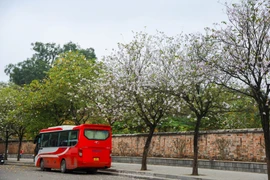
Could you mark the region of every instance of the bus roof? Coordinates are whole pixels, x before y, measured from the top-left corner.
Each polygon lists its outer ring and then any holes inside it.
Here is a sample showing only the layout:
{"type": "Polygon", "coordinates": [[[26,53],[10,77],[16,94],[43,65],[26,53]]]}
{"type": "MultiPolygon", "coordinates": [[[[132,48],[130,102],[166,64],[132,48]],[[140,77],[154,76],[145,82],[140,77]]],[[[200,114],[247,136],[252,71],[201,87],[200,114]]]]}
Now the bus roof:
{"type": "Polygon", "coordinates": [[[40,130],[40,133],[47,132],[61,131],[68,130],[78,129],[85,128],[102,129],[112,130],[110,129],[112,128],[108,125],[98,124],[83,124],[79,125],[64,125],[60,126],[48,127],[50,128],[40,130]]]}
{"type": "Polygon", "coordinates": [[[77,126],[71,125],[61,125],[63,126],[58,126],[50,127],[46,129],[43,129],[39,132],[47,132],[56,131],[71,130],[75,127],[77,126]]]}

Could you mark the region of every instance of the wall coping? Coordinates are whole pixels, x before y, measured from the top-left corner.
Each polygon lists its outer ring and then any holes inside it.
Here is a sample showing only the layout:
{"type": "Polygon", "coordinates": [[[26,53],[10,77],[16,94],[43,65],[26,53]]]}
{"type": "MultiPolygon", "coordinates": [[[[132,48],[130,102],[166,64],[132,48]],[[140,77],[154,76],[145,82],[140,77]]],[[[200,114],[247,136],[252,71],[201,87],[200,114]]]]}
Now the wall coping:
{"type": "MultiPolygon", "coordinates": [[[[248,133],[263,133],[263,132],[262,128],[248,128],[246,129],[225,129],[215,130],[203,131],[199,131],[200,136],[201,135],[208,134],[231,134],[248,133]]],[[[154,133],[154,136],[158,136],[160,135],[164,136],[177,135],[193,135],[194,133],[194,131],[184,131],[182,132],[160,132],[154,133]]],[[[113,137],[125,137],[148,136],[148,133],[138,133],[134,134],[113,134],[113,137]]],[[[33,140],[24,140],[21,142],[33,142],[33,140]]],[[[13,140],[9,140],[9,142],[18,142],[18,140],[17,140],[11,139],[13,140]]],[[[3,142],[5,142],[5,140],[1,139],[0,138],[0,143],[3,142]]]]}
{"type": "MultiPolygon", "coordinates": [[[[226,129],[218,130],[200,131],[199,133],[200,135],[211,134],[231,134],[248,133],[263,133],[263,132],[262,128],[251,128],[247,129],[226,129]]],[[[193,135],[194,133],[194,131],[185,131],[183,132],[162,132],[154,133],[154,136],[158,136],[160,135],[164,136],[175,135],[193,135]]],[[[148,134],[146,133],[138,133],[136,134],[114,134],[113,137],[135,137],[148,136],[148,134]]]]}

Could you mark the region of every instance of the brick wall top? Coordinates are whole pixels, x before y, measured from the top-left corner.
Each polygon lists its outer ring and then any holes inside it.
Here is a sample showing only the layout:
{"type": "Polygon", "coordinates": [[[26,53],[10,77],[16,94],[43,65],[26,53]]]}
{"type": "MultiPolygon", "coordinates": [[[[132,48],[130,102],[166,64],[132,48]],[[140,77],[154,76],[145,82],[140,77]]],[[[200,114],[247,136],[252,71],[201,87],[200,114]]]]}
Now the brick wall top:
{"type": "MultiPolygon", "coordinates": [[[[219,130],[201,131],[198,133],[202,134],[230,134],[247,133],[263,133],[263,130],[260,128],[254,128],[252,129],[229,129],[219,130]]],[[[195,133],[192,131],[186,131],[184,132],[164,132],[154,133],[154,135],[164,136],[169,135],[167,136],[176,135],[191,135],[195,133]]],[[[125,137],[148,136],[148,134],[146,133],[141,133],[139,134],[114,134],[113,137],[125,137]]]]}

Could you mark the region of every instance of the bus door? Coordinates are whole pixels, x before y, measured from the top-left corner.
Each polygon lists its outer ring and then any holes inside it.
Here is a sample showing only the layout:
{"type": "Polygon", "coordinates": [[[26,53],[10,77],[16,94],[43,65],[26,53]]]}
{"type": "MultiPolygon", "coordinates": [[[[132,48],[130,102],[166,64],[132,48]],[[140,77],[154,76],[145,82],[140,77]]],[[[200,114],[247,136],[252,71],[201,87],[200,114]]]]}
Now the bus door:
{"type": "Polygon", "coordinates": [[[40,147],[40,141],[41,135],[40,134],[36,136],[34,140],[34,144],[36,144],[34,151],[34,157],[37,155],[40,147]]]}
{"type": "Polygon", "coordinates": [[[41,134],[40,143],[38,151],[38,159],[42,159],[45,167],[56,168],[58,168],[59,165],[58,154],[62,152],[59,151],[58,144],[58,140],[59,134],[58,132],[55,132],[51,133],[47,133],[41,134]]]}

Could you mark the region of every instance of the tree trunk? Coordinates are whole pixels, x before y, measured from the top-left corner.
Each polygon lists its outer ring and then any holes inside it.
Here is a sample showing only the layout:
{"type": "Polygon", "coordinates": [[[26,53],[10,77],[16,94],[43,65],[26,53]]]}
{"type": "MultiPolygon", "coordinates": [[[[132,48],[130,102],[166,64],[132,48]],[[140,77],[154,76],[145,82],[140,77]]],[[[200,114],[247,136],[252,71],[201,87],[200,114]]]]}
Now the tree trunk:
{"type": "Polygon", "coordinates": [[[201,118],[202,117],[197,117],[197,120],[194,133],[193,149],[194,152],[193,165],[192,175],[198,175],[198,143],[199,133],[199,129],[201,118]]]}
{"type": "Polygon", "coordinates": [[[150,147],[151,142],[155,128],[155,126],[151,126],[150,129],[150,131],[147,138],[144,148],[143,155],[142,159],[141,170],[147,170],[147,158],[150,147]]]}
{"type": "Polygon", "coordinates": [[[6,136],[5,139],[6,137],[5,144],[5,155],[4,159],[7,160],[8,156],[8,143],[9,135],[7,130],[6,132],[6,136]]]}
{"type": "Polygon", "coordinates": [[[261,115],[261,120],[264,134],[265,150],[266,158],[267,168],[268,180],[270,180],[270,139],[269,122],[269,112],[262,112],[261,115]],[[267,114],[264,114],[265,113],[267,114]]]}
{"type": "MultiPolygon", "coordinates": [[[[267,168],[268,180],[270,180],[270,160],[268,155],[267,160],[267,168]]],[[[268,151],[269,151],[269,150],[268,149],[268,151]]],[[[268,154],[269,154],[269,153],[268,152],[268,154]]]]}
{"type": "Polygon", "coordinates": [[[269,128],[267,129],[263,129],[264,133],[265,145],[265,150],[266,158],[267,168],[268,180],[270,180],[270,143],[269,132],[269,128]]]}
{"type": "Polygon", "coordinates": [[[22,139],[24,138],[20,137],[19,138],[19,143],[17,155],[17,161],[20,161],[20,156],[21,152],[20,154],[22,145],[22,139]]]}

